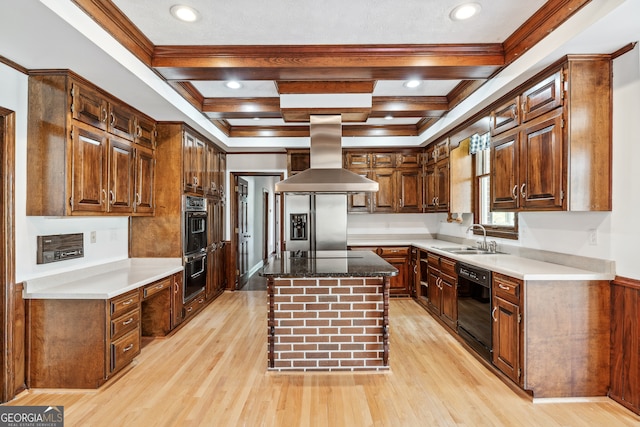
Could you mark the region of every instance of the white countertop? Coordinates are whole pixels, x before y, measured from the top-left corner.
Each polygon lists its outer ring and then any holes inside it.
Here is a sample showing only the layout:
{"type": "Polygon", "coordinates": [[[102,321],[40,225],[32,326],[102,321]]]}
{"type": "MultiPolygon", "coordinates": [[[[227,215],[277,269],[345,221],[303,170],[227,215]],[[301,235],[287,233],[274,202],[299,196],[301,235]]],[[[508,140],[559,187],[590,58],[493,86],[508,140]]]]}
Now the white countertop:
{"type": "Polygon", "coordinates": [[[183,270],[182,258],[131,258],[123,260],[33,279],[24,282],[23,298],[28,299],[109,299],[158,280],[183,270]]]}
{"type": "Polygon", "coordinates": [[[496,254],[482,254],[478,255],[464,254],[455,254],[437,248],[467,247],[467,245],[458,244],[447,241],[434,239],[416,239],[392,237],[388,239],[384,238],[371,239],[363,238],[353,238],[348,240],[348,246],[378,246],[383,245],[413,246],[445,256],[452,259],[520,279],[530,281],[561,281],[578,280],[582,281],[589,280],[613,280],[614,274],[610,272],[604,272],[592,271],[549,262],[540,261],[513,255],[500,253],[496,254]]]}

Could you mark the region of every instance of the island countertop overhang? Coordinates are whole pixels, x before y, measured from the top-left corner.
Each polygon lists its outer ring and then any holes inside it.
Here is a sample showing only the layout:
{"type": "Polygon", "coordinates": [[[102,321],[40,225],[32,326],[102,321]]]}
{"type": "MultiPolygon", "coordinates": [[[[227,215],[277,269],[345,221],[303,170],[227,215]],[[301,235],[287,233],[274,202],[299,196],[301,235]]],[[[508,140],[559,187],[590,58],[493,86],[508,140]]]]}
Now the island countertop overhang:
{"type": "Polygon", "coordinates": [[[279,278],[334,277],[381,277],[394,276],[398,275],[398,270],[375,253],[368,251],[327,250],[325,251],[311,251],[307,252],[291,251],[282,251],[270,260],[261,270],[259,274],[264,277],[279,278]]]}

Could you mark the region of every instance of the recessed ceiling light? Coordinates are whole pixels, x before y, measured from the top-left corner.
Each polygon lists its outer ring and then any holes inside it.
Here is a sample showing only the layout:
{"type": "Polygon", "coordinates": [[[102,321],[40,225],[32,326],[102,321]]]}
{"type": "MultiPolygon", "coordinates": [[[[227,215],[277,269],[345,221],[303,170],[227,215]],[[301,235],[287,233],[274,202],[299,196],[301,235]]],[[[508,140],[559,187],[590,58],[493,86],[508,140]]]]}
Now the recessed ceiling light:
{"type": "Polygon", "coordinates": [[[170,8],[171,14],[177,19],[186,22],[193,22],[197,21],[200,17],[199,12],[195,9],[189,6],[183,5],[175,5],[170,8]]]}
{"type": "Polygon", "coordinates": [[[392,115],[388,115],[383,118],[386,120],[392,120],[393,118],[393,116],[392,115]]]}
{"type": "Polygon", "coordinates": [[[260,117],[254,117],[253,120],[258,121],[260,120],[260,117]]]}
{"type": "Polygon", "coordinates": [[[457,6],[452,10],[450,14],[450,18],[455,21],[467,20],[476,15],[480,12],[481,8],[480,4],[475,2],[471,3],[465,3],[457,6]]]}
{"type": "Polygon", "coordinates": [[[410,81],[406,81],[403,85],[408,88],[415,88],[421,85],[421,81],[419,80],[408,80],[410,81]]]}
{"type": "Polygon", "coordinates": [[[231,89],[238,89],[242,87],[242,85],[240,82],[236,81],[229,81],[225,83],[225,86],[231,89]]]}

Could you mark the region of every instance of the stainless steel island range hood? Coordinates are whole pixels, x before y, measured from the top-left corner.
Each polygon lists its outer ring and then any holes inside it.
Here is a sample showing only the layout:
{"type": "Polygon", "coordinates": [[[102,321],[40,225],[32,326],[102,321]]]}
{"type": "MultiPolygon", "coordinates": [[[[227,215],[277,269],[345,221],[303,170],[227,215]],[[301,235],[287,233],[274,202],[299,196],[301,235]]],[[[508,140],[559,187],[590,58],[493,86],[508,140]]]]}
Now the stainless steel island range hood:
{"type": "Polygon", "coordinates": [[[342,168],[342,148],[341,144],[342,128],[340,115],[311,115],[310,120],[310,168],[275,184],[275,192],[314,193],[335,193],[377,192],[379,188],[378,183],[342,168]]]}

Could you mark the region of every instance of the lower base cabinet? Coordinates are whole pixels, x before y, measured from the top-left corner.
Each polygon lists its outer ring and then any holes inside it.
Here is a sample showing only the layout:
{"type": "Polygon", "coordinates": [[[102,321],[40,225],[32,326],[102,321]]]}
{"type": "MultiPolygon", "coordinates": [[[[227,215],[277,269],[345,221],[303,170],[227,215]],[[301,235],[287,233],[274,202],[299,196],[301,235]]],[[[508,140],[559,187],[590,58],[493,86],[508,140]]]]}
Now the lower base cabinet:
{"type": "Polygon", "coordinates": [[[493,303],[492,314],[493,325],[492,330],[493,364],[502,372],[513,381],[521,385],[521,353],[522,319],[520,305],[520,291],[522,287],[521,281],[499,274],[493,273],[492,298],[493,303]]]}
{"type": "Polygon", "coordinates": [[[413,272],[413,267],[411,267],[411,260],[410,247],[394,246],[365,247],[363,246],[354,246],[348,248],[351,250],[371,251],[377,254],[394,267],[398,269],[398,275],[390,277],[390,296],[407,296],[411,295],[413,272]]]}
{"type": "Polygon", "coordinates": [[[433,253],[428,253],[427,256],[427,307],[432,313],[438,317],[450,328],[455,331],[457,330],[457,276],[455,270],[456,261],[433,253]]]}

